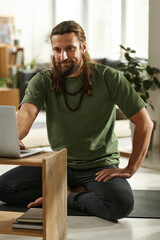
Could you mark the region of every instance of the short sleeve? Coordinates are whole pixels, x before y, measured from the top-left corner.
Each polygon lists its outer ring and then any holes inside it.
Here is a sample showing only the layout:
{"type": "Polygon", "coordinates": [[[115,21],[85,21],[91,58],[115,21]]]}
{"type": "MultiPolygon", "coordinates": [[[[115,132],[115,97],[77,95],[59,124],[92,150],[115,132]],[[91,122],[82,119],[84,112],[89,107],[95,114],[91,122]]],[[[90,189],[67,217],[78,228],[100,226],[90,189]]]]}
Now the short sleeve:
{"type": "Polygon", "coordinates": [[[45,104],[47,97],[48,90],[50,83],[50,77],[48,73],[46,72],[41,72],[37,74],[30,80],[30,81],[25,92],[25,95],[21,103],[21,105],[24,103],[30,103],[35,105],[39,108],[42,108],[45,104]]]}
{"type": "Polygon", "coordinates": [[[129,82],[120,71],[116,70],[112,71],[105,72],[105,79],[107,87],[113,101],[121,110],[125,115],[128,119],[129,118],[135,114],[144,107],[147,105],[137,93],[134,89],[129,82]]]}

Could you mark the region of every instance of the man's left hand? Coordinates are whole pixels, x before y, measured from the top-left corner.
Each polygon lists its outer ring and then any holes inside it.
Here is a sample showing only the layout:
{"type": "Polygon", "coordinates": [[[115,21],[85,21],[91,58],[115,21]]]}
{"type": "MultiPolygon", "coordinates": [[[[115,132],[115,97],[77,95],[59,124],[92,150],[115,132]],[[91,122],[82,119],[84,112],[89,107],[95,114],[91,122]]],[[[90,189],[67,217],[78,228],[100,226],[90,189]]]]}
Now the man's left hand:
{"type": "Polygon", "coordinates": [[[126,168],[122,169],[116,168],[111,168],[109,169],[105,169],[96,173],[95,175],[98,176],[94,179],[97,180],[99,182],[103,180],[103,182],[105,182],[109,180],[114,177],[129,178],[133,175],[132,174],[128,172],[126,168]]]}

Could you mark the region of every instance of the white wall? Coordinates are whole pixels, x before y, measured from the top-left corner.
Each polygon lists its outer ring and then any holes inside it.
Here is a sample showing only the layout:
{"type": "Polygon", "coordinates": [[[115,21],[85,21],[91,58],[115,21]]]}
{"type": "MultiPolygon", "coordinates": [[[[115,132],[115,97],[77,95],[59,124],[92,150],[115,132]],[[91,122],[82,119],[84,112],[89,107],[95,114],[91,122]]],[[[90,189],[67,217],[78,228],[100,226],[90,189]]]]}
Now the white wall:
{"type": "MultiPolygon", "coordinates": [[[[154,67],[158,67],[160,70],[160,29],[159,25],[160,21],[160,16],[159,12],[160,8],[160,0],[150,0],[149,3],[149,64],[154,67]]],[[[157,91],[151,91],[151,99],[155,110],[153,111],[150,109],[149,108],[149,112],[152,118],[153,119],[157,121],[156,130],[154,138],[154,145],[157,146],[160,144],[159,142],[160,126],[160,89],[155,90],[157,91]]]]}
{"type": "Polygon", "coordinates": [[[53,26],[53,19],[52,8],[53,0],[16,0],[0,0],[0,15],[10,15],[15,17],[16,28],[22,30],[21,37],[21,41],[20,45],[24,47],[25,51],[25,63],[30,62],[33,58],[37,58],[38,62],[46,62],[50,61],[51,48],[50,45],[45,42],[45,37],[51,30],[53,26]]]}

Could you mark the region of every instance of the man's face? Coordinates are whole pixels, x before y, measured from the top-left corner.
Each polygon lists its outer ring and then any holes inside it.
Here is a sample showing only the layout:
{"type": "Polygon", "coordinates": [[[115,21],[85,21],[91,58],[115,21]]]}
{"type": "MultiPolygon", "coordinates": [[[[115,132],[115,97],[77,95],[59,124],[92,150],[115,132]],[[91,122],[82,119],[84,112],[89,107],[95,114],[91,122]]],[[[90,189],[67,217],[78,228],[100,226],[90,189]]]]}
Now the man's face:
{"type": "Polygon", "coordinates": [[[64,76],[75,77],[81,74],[81,70],[83,65],[82,52],[83,54],[86,49],[86,43],[83,43],[81,47],[80,44],[80,43],[75,33],[66,33],[68,34],[58,35],[53,35],[51,39],[52,46],[53,50],[53,55],[57,68],[64,76]]]}

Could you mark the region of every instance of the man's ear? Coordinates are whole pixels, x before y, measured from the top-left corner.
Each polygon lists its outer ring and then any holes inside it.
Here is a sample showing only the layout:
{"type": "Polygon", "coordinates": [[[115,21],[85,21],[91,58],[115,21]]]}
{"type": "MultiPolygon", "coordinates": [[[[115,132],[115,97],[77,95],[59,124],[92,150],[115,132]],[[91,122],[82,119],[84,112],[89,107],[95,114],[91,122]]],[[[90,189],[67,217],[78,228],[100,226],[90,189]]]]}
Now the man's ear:
{"type": "Polygon", "coordinates": [[[84,54],[87,49],[87,43],[85,42],[84,41],[81,45],[82,52],[83,52],[84,54]]]}

